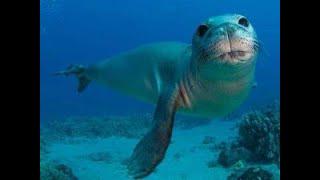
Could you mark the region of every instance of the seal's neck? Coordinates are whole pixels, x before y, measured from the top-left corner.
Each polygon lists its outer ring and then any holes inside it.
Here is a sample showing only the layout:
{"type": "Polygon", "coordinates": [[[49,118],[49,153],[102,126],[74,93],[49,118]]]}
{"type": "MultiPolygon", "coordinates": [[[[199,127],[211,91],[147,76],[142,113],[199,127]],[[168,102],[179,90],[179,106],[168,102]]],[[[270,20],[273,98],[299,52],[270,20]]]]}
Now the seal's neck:
{"type": "Polygon", "coordinates": [[[240,82],[251,84],[254,78],[255,65],[255,61],[243,64],[233,64],[235,65],[227,64],[219,64],[212,62],[206,62],[204,63],[195,57],[196,56],[191,55],[189,63],[188,71],[190,72],[192,77],[196,79],[196,81],[214,83],[218,81],[219,82],[235,82],[242,81],[240,82]]]}

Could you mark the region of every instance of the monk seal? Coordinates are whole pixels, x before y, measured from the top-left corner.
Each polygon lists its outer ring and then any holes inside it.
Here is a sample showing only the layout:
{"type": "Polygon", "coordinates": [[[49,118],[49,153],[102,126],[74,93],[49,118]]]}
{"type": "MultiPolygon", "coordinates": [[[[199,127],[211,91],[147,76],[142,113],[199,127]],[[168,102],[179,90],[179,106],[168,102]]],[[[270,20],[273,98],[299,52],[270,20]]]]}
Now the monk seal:
{"type": "Polygon", "coordinates": [[[164,42],[145,45],[87,67],[80,65],[71,65],[66,70],[56,73],[60,75],[75,75],[79,80],[78,92],[82,92],[90,82],[94,81],[148,102],[156,104],[153,127],[138,143],[128,161],[128,173],[135,178],[141,178],[150,174],[163,159],[171,139],[175,113],[180,112],[201,117],[216,117],[226,115],[235,109],[244,101],[254,84],[254,77],[256,60],[259,50],[259,44],[255,31],[247,18],[237,14],[229,14],[210,18],[198,26],[193,36],[191,45],[177,42],[164,42]]]}

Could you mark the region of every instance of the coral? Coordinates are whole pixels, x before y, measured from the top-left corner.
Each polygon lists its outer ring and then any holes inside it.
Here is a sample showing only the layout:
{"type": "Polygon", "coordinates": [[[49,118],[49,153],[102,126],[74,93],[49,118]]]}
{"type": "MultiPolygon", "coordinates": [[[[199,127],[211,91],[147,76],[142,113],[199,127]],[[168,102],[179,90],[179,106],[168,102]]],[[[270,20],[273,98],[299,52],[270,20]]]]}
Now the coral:
{"type": "Polygon", "coordinates": [[[230,144],[224,143],[219,144],[221,145],[217,145],[212,149],[220,149],[221,151],[218,158],[218,163],[225,167],[230,167],[239,160],[243,160],[247,162],[256,163],[275,163],[279,165],[280,153],[280,112],[279,103],[276,102],[263,108],[260,110],[253,111],[248,113],[243,116],[238,126],[238,138],[230,144]]]}
{"type": "Polygon", "coordinates": [[[273,174],[270,172],[261,168],[257,167],[251,167],[241,171],[237,171],[233,173],[229,176],[228,176],[227,180],[273,180],[274,178],[273,174]]]}
{"type": "Polygon", "coordinates": [[[73,173],[71,169],[67,166],[63,164],[57,164],[53,162],[48,162],[44,163],[40,163],[40,179],[43,180],[76,180],[78,179],[73,173]]]}
{"type": "Polygon", "coordinates": [[[260,111],[255,111],[245,114],[239,126],[239,144],[246,148],[254,154],[254,161],[265,162],[278,162],[280,154],[280,113],[278,104],[273,104],[260,111]]]}

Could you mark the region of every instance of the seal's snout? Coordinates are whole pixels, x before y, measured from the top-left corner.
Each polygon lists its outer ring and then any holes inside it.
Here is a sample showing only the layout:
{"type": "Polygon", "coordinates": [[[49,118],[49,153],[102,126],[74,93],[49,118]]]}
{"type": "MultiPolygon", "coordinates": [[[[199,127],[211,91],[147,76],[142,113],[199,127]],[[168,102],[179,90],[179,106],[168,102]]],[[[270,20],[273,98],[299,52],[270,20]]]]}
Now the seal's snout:
{"type": "MultiPolygon", "coordinates": [[[[254,44],[253,39],[251,35],[248,31],[245,26],[237,24],[231,23],[225,23],[213,29],[208,34],[207,39],[207,43],[203,46],[204,50],[204,53],[209,54],[213,59],[226,61],[233,62],[244,61],[250,59],[254,54],[254,44]]],[[[239,21],[246,25],[247,25],[247,21],[239,21]]]]}
{"type": "Polygon", "coordinates": [[[216,59],[218,59],[233,62],[238,60],[243,61],[250,59],[254,54],[253,42],[249,32],[243,27],[236,24],[228,23],[218,28],[212,33],[208,33],[213,35],[208,39],[209,43],[205,47],[205,52],[211,54],[216,59]]]}
{"type": "Polygon", "coordinates": [[[193,39],[193,44],[195,51],[198,51],[199,55],[202,59],[209,60],[214,60],[218,62],[232,62],[230,63],[246,62],[254,57],[257,52],[258,48],[258,42],[256,39],[256,35],[248,19],[242,16],[238,15],[231,16],[225,16],[212,18],[207,21],[199,26],[193,39]]]}

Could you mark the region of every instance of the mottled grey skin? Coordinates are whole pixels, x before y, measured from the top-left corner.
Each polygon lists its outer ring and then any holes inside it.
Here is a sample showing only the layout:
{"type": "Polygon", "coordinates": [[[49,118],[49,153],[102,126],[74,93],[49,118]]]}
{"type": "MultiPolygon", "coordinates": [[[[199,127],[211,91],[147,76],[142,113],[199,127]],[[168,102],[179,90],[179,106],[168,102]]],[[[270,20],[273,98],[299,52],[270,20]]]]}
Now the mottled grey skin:
{"type": "Polygon", "coordinates": [[[240,15],[225,15],[210,18],[199,26],[193,37],[191,45],[177,42],[165,42],[146,45],[107,59],[97,64],[87,67],[73,66],[65,71],[57,73],[66,75],[75,74],[79,77],[80,84],[78,90],[82,91],[91,80],[140,99],[157,105],[154,117],[154,126],[137,145],[128,163],[129,174],[136,178],[142,178],[151,173],[164,157],[171,137],[175,111],[201,117],[214,117],[226,115],[235,109],[244,101],[253,85],[256,59],[259,48],[255,32],[248,20],[240,15]]]}

